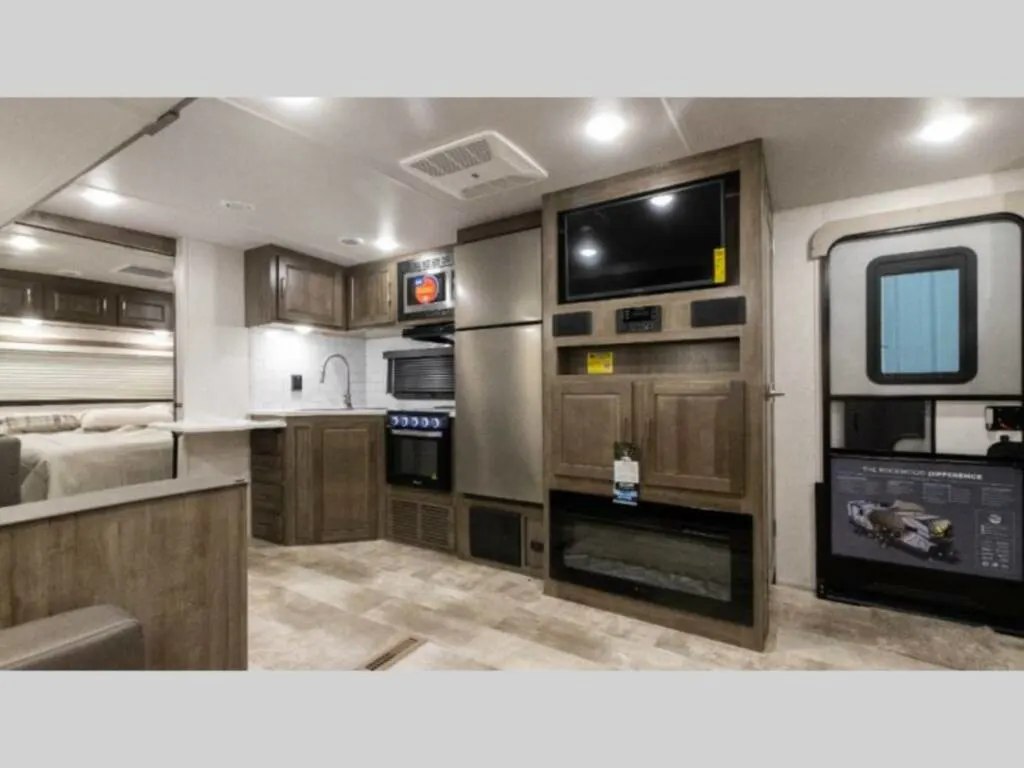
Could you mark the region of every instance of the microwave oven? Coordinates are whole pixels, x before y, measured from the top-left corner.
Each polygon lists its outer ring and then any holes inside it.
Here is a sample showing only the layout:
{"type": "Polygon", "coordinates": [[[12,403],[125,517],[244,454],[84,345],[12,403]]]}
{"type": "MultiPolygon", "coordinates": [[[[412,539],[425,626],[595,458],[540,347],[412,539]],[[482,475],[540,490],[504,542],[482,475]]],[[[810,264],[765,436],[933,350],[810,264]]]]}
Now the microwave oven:
{"type": "Polygon", "coordinates": [[[398,313],[398,321],[403,322],[429,319],[450,315],[454,310],[454,252],[451,248],[427,254],[399,263],[397,267],[398,313]]]}

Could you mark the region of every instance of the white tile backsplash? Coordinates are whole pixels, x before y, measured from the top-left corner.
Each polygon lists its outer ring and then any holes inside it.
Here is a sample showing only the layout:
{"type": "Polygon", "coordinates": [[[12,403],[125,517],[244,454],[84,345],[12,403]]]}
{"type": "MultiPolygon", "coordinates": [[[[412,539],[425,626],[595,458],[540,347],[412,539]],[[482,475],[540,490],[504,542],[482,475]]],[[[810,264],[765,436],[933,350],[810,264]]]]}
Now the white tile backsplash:
{"type": "Polygon", "coordinates": [[[252,328],[250,332],[250,410],[267,410],[309,407],[342,407],[344,402],[345,380],[345,366],[341,360],[332,360],[327,369],[326,381],[322,385],[319,380],[321,368],[325,359],[333,353],[343,354],[351,366],[351,389],[353,406],[367,408],[365,339],[360,338],[318,333],[301,334],[289,329],[273,328],[252,328]],[[303,377],[302,392],[291,392],[291,377],[294,373],[303,377]]]}
{"type": "Polygon", "coordinates": [[[425,401],[407,400],[399,400],[387,394],[387,361],[383,356],[383,352],[442,346],[435,344],[398,337],[368,338],[365,343],[366,365],[366,406],[373,408],[388,408],[414,410],[418,408],[429,408],[449,404],[454,406],[454,401],[429,400],[425,401]]]}

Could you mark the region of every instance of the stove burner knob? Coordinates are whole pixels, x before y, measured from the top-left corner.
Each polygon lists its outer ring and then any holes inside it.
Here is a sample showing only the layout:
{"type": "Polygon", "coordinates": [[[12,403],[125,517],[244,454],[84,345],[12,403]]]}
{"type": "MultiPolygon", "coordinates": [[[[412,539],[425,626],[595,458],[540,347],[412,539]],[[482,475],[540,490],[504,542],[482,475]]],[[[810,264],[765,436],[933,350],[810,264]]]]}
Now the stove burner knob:
{"type": "Polygon", "coordinates": [[[418,417],[414,416],[410,418],[410,426],[414,428],[418,427],[420,421],[418,417]]]}
{"type": "Polygon", "coordinates": [[[441,422],[439,418],[435,417],[431,420],[431,426],[435,429],[439,429],[441,425],[441,422]]]}
{"type": "Polygon", "coordinates": [[[390,417],[390,424],[392,427],[396,427],[399,425],[400,421],[399,417],[394,415],[390,417]]]}
{"type": "Polygon", "coordinates": [[[401,416],[400,419],[400,424],[403,428],[408,426],[409,424],[409,418],[406,416],[401,416]]]}

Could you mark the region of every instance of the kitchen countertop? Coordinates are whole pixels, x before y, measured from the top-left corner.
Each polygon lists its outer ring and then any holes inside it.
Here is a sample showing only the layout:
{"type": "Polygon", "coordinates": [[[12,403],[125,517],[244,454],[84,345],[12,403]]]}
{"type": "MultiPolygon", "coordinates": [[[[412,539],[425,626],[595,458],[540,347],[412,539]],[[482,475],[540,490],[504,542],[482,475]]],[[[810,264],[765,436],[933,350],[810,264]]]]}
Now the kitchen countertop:
{"type": "Polygon", "coordinates": [[[279,421],[237,419],[233,420],[184,420],[173,422],[162,422],[151,424],[151,428],[180,434],[219,433],[281,428],[286,426],[285,422],[279,421]]]}
{"type": "Polygon", "coordinates": [[[313,416],[381,416],[386,414],[387,408],[355,408],[351,409],[337,408],[325,408],[321,409],[305,408],[298,408],[294,409],[268,410],[259,410],[250,412],[249,417],[261,419],[270,418],[291,418],[313,416]]]}

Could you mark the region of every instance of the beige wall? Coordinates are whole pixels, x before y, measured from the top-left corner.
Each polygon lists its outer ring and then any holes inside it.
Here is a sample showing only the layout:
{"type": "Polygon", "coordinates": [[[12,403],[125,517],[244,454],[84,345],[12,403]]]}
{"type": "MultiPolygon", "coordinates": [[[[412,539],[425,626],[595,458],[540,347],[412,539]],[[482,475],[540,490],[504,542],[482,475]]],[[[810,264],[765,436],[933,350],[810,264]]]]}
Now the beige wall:
{"type": "MultiPolygon", "coordinates": [[[[775,443],[776,477],[776,559],[779,583],[814,588],[814,539],[813,484],[821,479],[821,415],[818,264],[807,259],[810,237],[825,222],[1024,189],[1024,171],[1012,171],[786,211],[777,212],[774,218],[775,255],[773,272],[774,310],[775,377],[777,389],[786,395],[776,400],[775,443]]],[[[952,409],[948,416],[962,424],[962,440],[976,444],[980,439],[977,422],[952,409]]]]}

